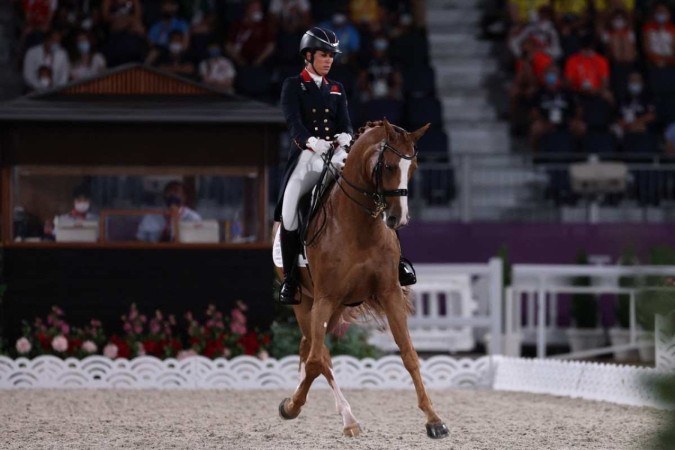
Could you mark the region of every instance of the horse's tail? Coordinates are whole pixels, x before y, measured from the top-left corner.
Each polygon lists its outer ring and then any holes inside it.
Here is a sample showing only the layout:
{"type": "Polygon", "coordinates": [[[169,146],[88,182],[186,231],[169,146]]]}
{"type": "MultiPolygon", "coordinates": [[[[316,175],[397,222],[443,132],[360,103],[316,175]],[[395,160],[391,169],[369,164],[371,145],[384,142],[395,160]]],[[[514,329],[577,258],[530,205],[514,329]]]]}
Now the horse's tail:
{"type": "MultiPolygon", "coordinates": [[[[384,306],[379,298],[369,298],[360,305],[355,307],[346,308],[343,312],[336,326],[332,332],[338,336],[343,336],[347,331],[350,325],[354,324],[359,325],[374,323],[378,329],[383,330],[387,328],[385,320],[386,315],[384,306]]],[[[412,297],[412,289],[407,286],[401,288],[404,299],[402,306],[405,310],[407,315],[411,314],[413,310],[412,297]]]]}

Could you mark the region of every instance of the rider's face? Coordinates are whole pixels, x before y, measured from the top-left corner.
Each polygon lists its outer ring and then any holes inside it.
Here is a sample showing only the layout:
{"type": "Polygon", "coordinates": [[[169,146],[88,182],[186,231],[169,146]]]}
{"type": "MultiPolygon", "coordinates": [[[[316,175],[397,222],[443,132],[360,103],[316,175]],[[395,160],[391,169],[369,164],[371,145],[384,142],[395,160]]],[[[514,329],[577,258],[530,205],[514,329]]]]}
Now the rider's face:
{"type": "Polygon", "coordinates": [[[317,75],[326,76],[330,70],[334,59],[334,53],[319,50],[314,53],[314,63],[313,65],[317,75]]]}

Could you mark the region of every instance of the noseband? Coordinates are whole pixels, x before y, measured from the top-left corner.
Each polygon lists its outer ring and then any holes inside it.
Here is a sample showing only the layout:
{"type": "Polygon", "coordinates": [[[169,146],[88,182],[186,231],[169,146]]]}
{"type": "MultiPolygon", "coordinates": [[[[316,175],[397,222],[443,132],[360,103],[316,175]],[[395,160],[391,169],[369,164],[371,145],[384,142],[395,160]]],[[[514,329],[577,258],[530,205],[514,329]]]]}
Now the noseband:
{"type": "Polygon", "coordinates": [[[375,184],[375,191],[368,190],[357,186],[348,180],[342,175],[340,178],[351,187],[375,203],[374,209],[364,205],[347,193],[341,184],[339,178],[336,182],[348,198],[364,209],[371,217],[376,218],[388,207],[386,200],[387,197],[404,197],[408,196],[408,189],[382,190],[382,170],[384,166],[384,155],[385,151],[389,150],[401,158],[407,160],[413,160],[417,155],[417,151],[416,146],[413,155],[407,156],[384,140],[381,144],[377,162],[373,170],[372,174],[375,184]]]}

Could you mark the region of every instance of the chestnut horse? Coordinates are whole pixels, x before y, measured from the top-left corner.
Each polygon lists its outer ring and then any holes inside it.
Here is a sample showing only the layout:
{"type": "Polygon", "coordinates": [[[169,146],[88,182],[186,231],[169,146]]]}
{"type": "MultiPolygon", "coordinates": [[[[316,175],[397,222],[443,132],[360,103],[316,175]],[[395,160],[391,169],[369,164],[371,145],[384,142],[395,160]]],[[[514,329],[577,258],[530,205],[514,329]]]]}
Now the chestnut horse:
{"type": "Polygon", "coordinates": [[[407,326],[407,317],[410,312],[409,289],[401,287],[398,280],[399,244],[395,231],[408,223],[407,189],[409,180],[416,168],[416,141],[429,129],[427,125],[411,133],[392,125],[385,120],[365,127],[352,145],[341,176],[326,196],[323,209],[310,223],[308,236],[319,235],[306,249],[310,268],[301,270],[301,303],[293,308],[303,336],[300,345],[300,383],[291,398],[284,399],[279,406],[279,413],[285,420],[298,417],[314,379],[323,374],[333,390],[337,410],[342,417],[344,435],[357,436],[361,429],[333,375],[331,358],[325,343],[326,334],[339,324],[348,307],[363,302],[357,311],[372,313],[380,317],[386,317],[404,364],[411,376],[417,393],[419,408],[425,413],[427,433],[432,438],[448,437],[448,429],[433,409],[422,380],[418,356],[412,345],[407,326]]]}

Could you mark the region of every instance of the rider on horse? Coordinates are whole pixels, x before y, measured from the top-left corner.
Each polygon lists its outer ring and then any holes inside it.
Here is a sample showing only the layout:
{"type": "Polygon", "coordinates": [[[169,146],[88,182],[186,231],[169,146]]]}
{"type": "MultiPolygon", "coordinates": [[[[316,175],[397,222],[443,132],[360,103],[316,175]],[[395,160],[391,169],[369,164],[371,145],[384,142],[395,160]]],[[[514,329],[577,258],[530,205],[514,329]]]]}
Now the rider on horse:
{"type": "MultiPolygon", "coordinates": [[[[302,248],[297,211],[300,198],[314,187],[319,180],[324,164],[322,157],[334,145],[338,146],[330,163],[339,168],[343,166],[347,155],[346,151],[351,142],[353,131],[347,108],[346,94],[342,84],[325,78],[332,65],[335,54],[340,53],[338,40],[334,32],[314,26],[303,35],[300,45],[300,53],[306,65],[300,75],[289,77],[284,81],[281,94],[281,106],[292,138],[291,151],[284,178],[282,194],[275,211],[275,220],[281,221],[280,236],[284,278],[280,291],[279,299],[282,304],[291,305],[300,303],[295,298],[298,286],[297,259],[302,248]]],[[[416,276],[412,266],[404,257],[399,264],[399,279],[402,286],[416,283],[416,276]]]]}

